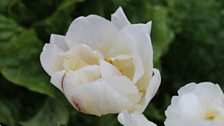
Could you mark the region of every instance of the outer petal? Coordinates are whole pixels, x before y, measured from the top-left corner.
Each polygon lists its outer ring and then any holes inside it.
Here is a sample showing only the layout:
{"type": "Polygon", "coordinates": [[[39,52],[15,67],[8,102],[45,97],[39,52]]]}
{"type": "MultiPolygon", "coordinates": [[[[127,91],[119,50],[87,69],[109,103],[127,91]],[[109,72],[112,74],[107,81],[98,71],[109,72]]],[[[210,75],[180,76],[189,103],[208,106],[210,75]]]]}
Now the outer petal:
{"type": "Polygon", "coordinates": [[[62,88],[63,90],[63,81],[65,74],[66,71],[64,70],[60,71],[59,71],[55,73],[51,76],[51,78],[50,82],[60,90],[63,91],[62,88]]]}
{"type": "Polygon", "coordinates": [[[159,70],[155,69],[154,70],[154,75],[150,81],[148,88],[147,88],[145,97],[143,101],[144,101],[142,109],[140,110],[141,114],[145,109],[149,103],[156,93],[159,87],[161,82],[161,78],[159,70]]]}
{"type": "Polygon", "coordinates": [[[211,83],[212,82],[202,82],[198,84],[193,83],[187,84],[187,85],[183,87],[179,90],[178,91],[179,96],[183,96],[183,95],[191,93],[191,92],[195,94],[199,98],[201,102],[209,106],[213,106],[213,108],[219,107],[223,107],[224,105],[224,95],[219,85],[211,83]],[[212,100],[207,100],[210,99],[212,100]]]}
{"type": "Polygon", "coordinates": [[[156,126],[156,124],[155,124],[152,122],[151,122],[148,120],[147,119],[144,115],[140,113],[135,113],[137,112],[133,113],[130,114],[126,111],[123,112],[118,115],[118,120],[122,125],[127,126],[156,126]]]}
{"type": "Polygon", "coordinates": [[[122,29],[124,27],[128,25],[130,25],[130,23],[127,18],[124,12],[123,13],[123,9],[120,7],[119,7],[114,14],[111,15],[111,21],[118,29],[122,29]]]}
{"type": "Polygon", "coordinates": [[[65,36],[55,34],[51,34],[50,41],[50,43],[57,45],[57,47],[63,50],[63,51],[67,51],[68,49],[67,43],[65,41],[65,36]]]}
{"type": "Polygon", "coordinates": [[[202,108],[203,107],[200,102],[198,98],[195,94],[191,93],[184,95],[180,97],[178,105],[179,105],[180,111],[180,115],[178,116],[183,117],[185,117],[189,119],[197,119],[199,118],[200,120],[200,115],[201,115],[203,111],[202,108]]]}
{"type": "Polygon", "coordinates": [[[101,17],[94,15],[89,15],[91,16],[84,17],[80,17],[74,20],[70,26],[68,31],[66,35],[66,41],[68,42],[69,48],[71,48],[78,44],[85,44],[89,46],[94,50],[96,50],[100,52],[106,52],[111,48],[112,48],[114,44],[117,44],[116,41],[117,43],[116,39],[119,33],[118,34],[118,29],[109,21],[101,17]]]}
{"type": "Polygon", "coordinates": [[[140,24],[130,25],[121,30],[123,31],[122,32],[127,35],[132,39],[134,47],[137,52],[140,56],[140,57],[143,61],[144,71],[145,69],[144,75],[138,83],[137,85],[142,88],[144,88],[144,89],[148,87],[149,80],[151,79],[153,64],[153,55],[152,48],[151,39],[148,32],[151,26],[150,23],[146,23],[148,24],[140,24]]]}
{"type": "Polygon", "coordinates": [[[216,126],[214,122],[208,122],[210,121],[205,122],[196,120],[192,120],[180,119],[168,119],[170,120],[165,120],[164,124],[166,125],[164,126],[216,126]]]}
{"type": "Polygon", "coordinates": [[[62,70],[62,64],[63,58],[61,54],[62,53],[64,52],[54,44],[50,44],[52,43],[48,44],[45,44],[42,53],[41,51],[40,60],[41,64],[46,72],[51,76],[54,73],[58,71],[62,70]]]}
{"type": "Polygon", "coordinates": [[[141,96],[139,94],[137,89],[134,84],[126,78],[122,77],[112,77],[103,79],[99,79],[94,81],[90,81],[85,83],[76,83],[79,81],[75,80],[79,78],[84,78],[85,75],[77,74],[74,72],[70,71],[66,73],[63,84],[64,84],[64,94],[65,94],[67,98],[73,106],[77,108],[77,110],[90,114],[97,115],[99,116],[104,114],[113,113],[118,113],[125,109],[129,110],[130,111],[134,111],[137,104],[140,99],[141,96]],[[122,86],[124,87],[119,87],[122,86]]]}

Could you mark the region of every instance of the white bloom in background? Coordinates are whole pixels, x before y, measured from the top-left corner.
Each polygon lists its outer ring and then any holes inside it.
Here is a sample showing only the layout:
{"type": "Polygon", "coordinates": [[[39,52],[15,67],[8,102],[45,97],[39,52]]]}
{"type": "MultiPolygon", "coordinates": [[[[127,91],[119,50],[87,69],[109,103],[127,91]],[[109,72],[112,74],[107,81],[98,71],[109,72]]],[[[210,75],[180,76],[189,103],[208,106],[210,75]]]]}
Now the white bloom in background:
{"type": "Polygon", "coordinates": [[[175,96],[172,98],[171,105],[170,105],[165,113],[166,115],[165,126],[224,126],[224,95],[219,85],[208,82],[203,82],[198,84],[192,83],[191,83],[181,88],[178,92],[179,96],[175,96]]]}
{"type": "Polygon", "coordinates": [[[44,69],[51,77],[51,83],[61,90],[73,106],[78,110],[84,113],[96,115],[98,116],[111,113],[119,113],[125,110],[129,112],[135,112],[142,113],[157,91],[161,80],[159,71],[153,68],[153,54],[151,40],[149,35],[151,28],[151,22],[144,24],[130,24],[121,7],[112,15],[112,22],[96,15],[90,15],[86,17],[79,17],[72,22],[65,36],[52,34],[49,43],[45,45],[41,54],[40,59],[42,65],[44,69]]]}

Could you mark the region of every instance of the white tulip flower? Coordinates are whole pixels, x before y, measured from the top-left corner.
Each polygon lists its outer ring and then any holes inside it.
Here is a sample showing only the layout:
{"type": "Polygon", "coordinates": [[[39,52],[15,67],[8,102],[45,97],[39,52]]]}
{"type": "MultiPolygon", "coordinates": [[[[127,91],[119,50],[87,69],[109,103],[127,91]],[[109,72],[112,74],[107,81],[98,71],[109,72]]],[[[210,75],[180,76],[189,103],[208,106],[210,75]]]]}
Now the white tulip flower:
{"type": "Polygon", "coordinates": [[[198,84],[192,83],[191,83],[181,88],[178,92],[179,96],[174,96],[172,99],[171,104],[168,108],[165,113],[166,115],[165,126],[224,126],[224,95],[219,85],[211,83],[212,82],[203,82],[198,84]]]}
{"type": "Polygon", "coordinates": [[[44,69],[51,77],[51,83],[61,90],[72,105],[79,111],[85,113],[99,116],[112,113],[119,113],[123,111],[142,113],[145,109],[150,101],[158,90],[161,80],[159,71],[153,68],[153,53],[150,35],[149,35],[151,28],[151,22],[144,24],[130,24],[123,11],[122,8],[119,8],[112,16],[112,20],[110,21],[96,15],[90,15],[86,17],[78,17],[72,22],[65,36],[52,34],[49,43],[45,45],[40,56],[41,63],[44,69]]]}

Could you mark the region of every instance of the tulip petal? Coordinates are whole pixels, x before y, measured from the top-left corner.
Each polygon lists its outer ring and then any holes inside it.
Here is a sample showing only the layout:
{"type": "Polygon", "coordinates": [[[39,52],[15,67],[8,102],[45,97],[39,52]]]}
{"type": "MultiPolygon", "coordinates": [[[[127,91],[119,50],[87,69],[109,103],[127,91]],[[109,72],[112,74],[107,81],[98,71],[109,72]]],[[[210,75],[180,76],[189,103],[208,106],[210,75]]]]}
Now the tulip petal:
{"type": "Polygon", "coordinates": [[[114,14],[111,15],[111,21],[118,29],[122,29],[124,27],[128,25],[130,25],[130,23],[127,18],[122,8],[120,7],[119,7],[114,14]]]}
{"type": "Polygon", "coordinates": [[[92,48],[94,50],[96,50],[100,52],[108,52],[109,49],[115,46],[112,46],[118,44],[116,40],[116,39],[119,34],[118,30],[114,25],[114,24],[107,20],[103,18],[96,15],[90,15],[86,17],[80,17],[74,20],[70,26],[65,38],[68,43],[69,48],[71,48],[78,44],[85,44],[92,48]]]}
{"type": "Polygon", "coordinates": [[[107,83],[105,83],[117,91],[118,93],[123,95],[129,98],[132,102],[137,104],[140,100],[141,96],[137,88],[134,83],[125,76],[122,76],[122,75],[117,68],[112,65],[111,64],[106,62],[102,60],[100,60],[100,67],[101,75],[102,79],[105,79],[107,83]],[[116,80],[116,82],[113,81],[116,80]]]}
{"type": "Polygon", "coordinates": [[[58,71],[62,70],[62,64],[63,58],[60,54],[64,52],[54,44],[45,44],[42,53],[41,51],[40,60],[41,64],[46,72],[51,76],[54,73],[58,71]]]}
{"type": "Polygon", "coordinates": [[[86,66],[81,68],[73,72],[70,71],[65,75],[67,79],[69,75],[69,77],[73,77],[69,79],[73,81],[74,82],[70,82],[72,83],[80,85],[82,84],[89,83],[96,80],[100,78],[101,74],[100,73],[100,67],[97,65],[88,65],[86,66]]]}
{"type": "Polygon", "coordinates": [[[178,105],[179,103],[180,112],[180,116],[185,116],[186,118],[193,119],[198,119],[202,113],[203,112],[202,107],[202,105],[201,105],[199,100],[195,94],[191,93],[187,94],[186,94],[181,97],[180,97],[179,101],[178,105]]]}
{"type": "Polygon", "coordinates": [[[136,82],[143,76],[145,71],[144,70],[142,59],[136,52],[133,56],[133,61],[135,68],[135,72],[133,80],[134,83],[138,83],[136,82]]]}
{"type": "Polygon", "coordinates": [[[157,125],[150,121],[141,113],[136,113],[138,112],[132,113],[131,114],[126,111],[121,112],[123,113],[119,113],[118,118],[118,120],[122,125],[127,126],[157,126],[157,125]]]}
{"type": "MultiPolygon", "coordinates": [[[[207,121],[207,122],[200,121],[196,120],[189,120],[191,121],[184,119],[176,119],[178,118],[174,119],[165,120],[164,124],[166,125],[164,126],[216,126],[214,123],[214,122],[207,121]]],[[[218,126],[220,125],[216,125],[218,126]]],[[[221,124],[220,126],[222,126],[221,124]]]]}
{"type": "Polygon", "coordinates": [[[121,73],[116,67],[109,63],[104,61],[105,60],[98,60],[100,61],[101,75],[102,78],[107,78],[115,76],[121,76],[122,74],[121,73]]]}
{"type": "Polygon", "coordinates": [[[114,65],[121,71],[122,75],[126,76],[127,77],[131,80],[135,79],[134,78],[135,70],[137,67],[134,66],[133,60],[133,56],[129,55],[119,55],[115,57],[110,58],[112,59],[113,66],[114,65]]]}
{"type": "MultiPolygon", "coordinates": [[[[151,78],[152,74],[153,62],[153,55],[152,48],[151,39],[148,32],[149,31],[151,27],[151,23],[150,22],[146,24],[138,24],[130,25],[121,30],[123,31],[122,32],[128,36],[132,41],[136,52],[134,53],[137,54],[141,57],[139,59],[138,57],[133,61],[136,62],[140,59],[142,59],[142,61],[144,69],[144,76],[138,81],[137,85],[142,88],[144,89],[148,87],[148,83],[151,78]]],[[[141,65],[137,65],[135,66],[139,66],[141,65]]],[[[139,71],[141,71],[140,69],[139,71]]],[[[141,72],[140,73],[141,75],[141,72]]]]}
{"type": "Polygon", "coordinates": [[[56,45],[58,46],[56,47],[58,47],[64,51],[67,51],[68,49],[67,43],[65,41],[65,36],[55,34],[51,34],[50,41],[50,43],[52,43],[56,45]]]}
{"type": "Polygon", "coordinates": [[[148,88],[147,88],[144,100],[144,103],[142,109],[139,111],[142,113],[144,111],[151,100],[155,95],[159,87],[161,82],[161,78],[159,70],[155,69],[153,69],[154,73],[154,75],[150,81],[148,88]]]}
{"type": "MultiPolygon", "coordinates": [[[[71,104],[80,111],[86,113],[100,116],[101,115],[111,113],[118,113],[122,110],[127,109],[133,112],[135,108],[134,108],[140,99],[141,96],[139,94],[137,89],[134,84],[126,78],[124,77],[112,77],[105,79],[98,79],[94,81],[85,82],[80,84],[79,81],[77,84],[77,79],[80,78],[86,78],[84,77],[79,77],[80,74],[76,74],[76,72],[70,71],[66,73],[64,80],[64,93],[71,104]],[[74,100],[75,98],[75,103],[77,104],[74,104],[74,100]],[[78,103],[78,108],[77,106],[78,103]]],[[[83,73],[82,76],[86,76],[83,73]]]]}
{"type": "Polygon", "coordinates": [[[142,95],[139,92],[137,88],[132,81],[130,81],[127,77],[123,76],[122,77],[118,76],[113,76],[115,77],[111,77],[104,80],[108,83],[105,83],[114,89],[114,90],[120,94],[124,95],[125,96],[133,103],[137,104],[140,100],[142,95]]]}
{"type": "Polygon", "coordinates": [[[74,71],[79,69],[87,65],[99,64],[98,63],[100,58],[104,57],[97,51],[92,50],[89,46],[82,44],[83,45],[78,45],[75,47],[71,49],[67,52],[65,53],[64,58],[65,56],[65,61],[63,63],[64,68],[67,70],[72,70],[74,71]]]}
{"type": "Polygon", "coordinates": [[[59,71],[55,73],[51,76],[51,78],[50,82],[55,86],[61,91],[63,92],[62,88],[63,90],[63,82],[62,84],[64,77],[66,71],[64,70],[61,71],[59,71]]]}
{"type": "Polygon", "coordinates": [[[222,91],[222,90],[218,84],[214,84],[210,82],[202,82],[197,84],[195,83],[191,83],[181,88],[178,92],[179,95],[181,95],[191,92],[197,92],[198,95],[200,92],[199,98],[200,96],[200,99],[204,100],[218,98],[222,98],[222,96],[224,100],[224,95],[222,91]],[[206,99],[203,99],[204,98],[206,99]]]}
{"type": "Polygon", "coordinates": [[[216,107],[223,106],[224,104],[224,102],[223,103],[218,100],[213,99],[215,98],[220,98],[218,99],[222,98],[223,102],[224,100],[224,95],[219,85],[218,84],[214,84],[210,82],[203,82],[196,84],[197,83],[193,83],[187,84],[187,85],[183,87],[178,90],[178,94],[181,95],[189,94],[189,93],[193,92],[200,98],[201,102],[210,106],[214,106],[212,107],[218,106],[216,107]],[[208,99],[212,99],[213,100],[206,100],[208,99]]]}

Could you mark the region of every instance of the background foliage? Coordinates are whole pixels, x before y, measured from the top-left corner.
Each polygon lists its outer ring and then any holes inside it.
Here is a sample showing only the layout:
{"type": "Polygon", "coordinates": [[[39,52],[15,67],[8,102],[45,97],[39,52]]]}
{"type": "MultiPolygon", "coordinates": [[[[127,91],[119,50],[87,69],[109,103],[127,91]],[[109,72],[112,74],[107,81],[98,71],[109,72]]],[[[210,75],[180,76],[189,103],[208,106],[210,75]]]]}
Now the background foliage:
{"type": "Polygon", "coordinates": [[[116,115],[108,115],[101,118],[80,113],[73,109],[61,93],[53,86],[49,82],[49,78],[40,66],[39,55],[45,42],[49,42],[50,33],[65,34],[71,21],[75,18],[82,15],[97,14],[109,19],[111,14],[121,5],[132,23],[141,22],[153,21],[152,32],[152,36],[154,51],[154,60],[155,66],[161,70],[162,80],[162,84],[159,91],[145,112],[146,116],[161,126],[163,125],[165,108],[170,104],[171,96],[176,94],[176,91],[182,86],[190,82],[212,81],[220,84],[223,88],[224,80],[224,9],[224,0],[128,0],[38,0],[33,1],[29,0],[0,0],[0,98],[0,123],[9,126],[107,126],[120,126],[116,120],[116,115]]]}

